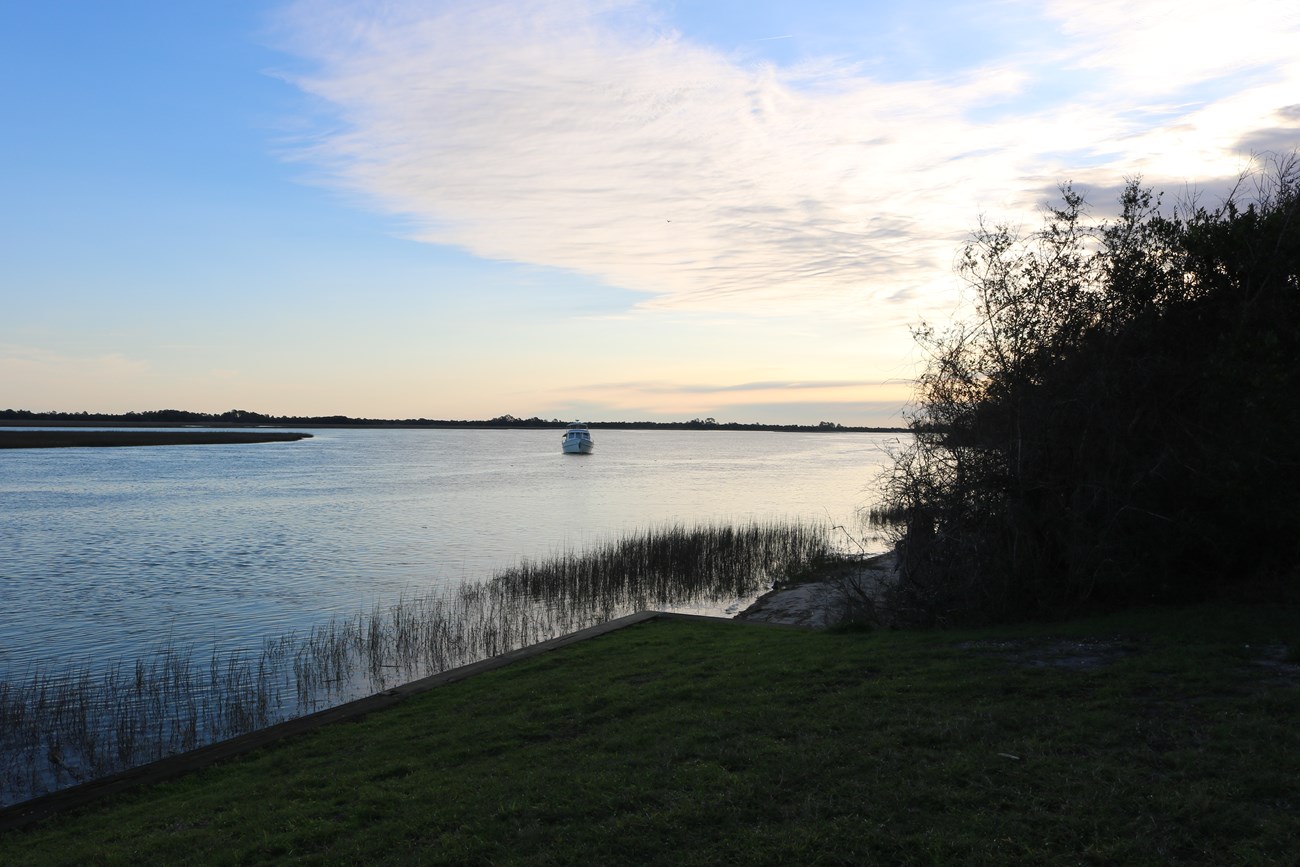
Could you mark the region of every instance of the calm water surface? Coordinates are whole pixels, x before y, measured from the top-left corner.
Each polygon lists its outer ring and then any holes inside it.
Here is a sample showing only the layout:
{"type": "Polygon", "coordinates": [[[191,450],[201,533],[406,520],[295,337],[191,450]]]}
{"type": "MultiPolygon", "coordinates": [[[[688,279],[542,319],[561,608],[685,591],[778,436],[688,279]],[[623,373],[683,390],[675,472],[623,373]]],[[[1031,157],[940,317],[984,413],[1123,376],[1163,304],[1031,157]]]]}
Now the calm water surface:
{"type": "Polygon", "coordinates": [[[596,431],[595,455],[562,456],[558,430],[314,430],[315,439],[283,444],[0,451],[0,674],[80,662],[134,657],[169,639],[203,648],[255,647],[263,639],[324,623],[335,612],[349,615],[383,602],[489,576],[493,570],[528,558],[591,545],[628,532],[668,523],[789,519],[832,521],[857,531],[857,511],[874,502],[872,483],[897,435],[671,431],[596,431]]]}

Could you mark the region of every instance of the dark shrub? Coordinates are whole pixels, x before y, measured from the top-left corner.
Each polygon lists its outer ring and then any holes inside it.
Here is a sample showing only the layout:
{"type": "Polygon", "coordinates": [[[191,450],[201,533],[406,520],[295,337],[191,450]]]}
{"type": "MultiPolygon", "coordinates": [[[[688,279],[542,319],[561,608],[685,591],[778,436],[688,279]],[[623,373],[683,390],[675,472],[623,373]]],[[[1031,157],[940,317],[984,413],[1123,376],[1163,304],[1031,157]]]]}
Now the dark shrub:
{"type": "Polygon", "coordinates": [[[897,604],[915,620],[930,622],[998,619],[1158,601],[1192,601],[1293,573],[1300,551],[1300,466],[1292,439],[1300,424],[1300,163],[1293,155],[1259,177],[1251,196],[1239,189],[1213,211],[1193,204],[1164,216],[1158,199],[1134,180],[1124,189],[1118,218],[1090,227],[1082,198],[1069,187],[1041,230],[1025,238],[1005,227],[981,227],[962,256],[961,271],[975,294],[975,318],[941,333],[924,326],[915,335],[931,354],[911,420],[916,443],[898,455],[881,508],[897,521],[903,579],[897,604]]]}

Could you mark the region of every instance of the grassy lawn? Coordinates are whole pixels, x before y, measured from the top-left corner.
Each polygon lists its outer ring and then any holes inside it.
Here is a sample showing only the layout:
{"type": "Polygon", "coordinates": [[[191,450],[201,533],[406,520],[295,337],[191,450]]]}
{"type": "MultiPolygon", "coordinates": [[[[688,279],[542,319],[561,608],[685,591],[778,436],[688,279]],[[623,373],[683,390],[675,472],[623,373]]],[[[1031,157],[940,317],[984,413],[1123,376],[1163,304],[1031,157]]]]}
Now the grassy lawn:
{"type": "Polygon", "coordinates": [[[329,862],[546,864],[1195,863],[1272,863],[1293,858],[1300,835],[1300,612],[1280,608],[1203,608],[974,632],[806,632],[721,623],[662,621],[642,624],[427,693],[355,723],[335,725],[186,777],[0,836],[0,864],[329,862]]]}

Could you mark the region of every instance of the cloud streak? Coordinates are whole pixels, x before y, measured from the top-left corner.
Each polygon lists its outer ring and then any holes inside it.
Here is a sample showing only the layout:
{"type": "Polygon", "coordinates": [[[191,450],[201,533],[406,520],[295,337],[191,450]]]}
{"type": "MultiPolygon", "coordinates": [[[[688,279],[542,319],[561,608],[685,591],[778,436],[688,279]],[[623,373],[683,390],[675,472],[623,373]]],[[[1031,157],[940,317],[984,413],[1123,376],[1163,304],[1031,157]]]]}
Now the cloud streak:
{"type": "Polygon", "coordinates": [[[1121,175],[1142,172],[1152,181],[1213,181],[1241,170],[1246,146],[1300,143],[1300,122],[1289,109],[1300,92],[1300,17],[1287,2],[1209,3],[1117,2],[997,6],[1043,39],[991,62],[921,78],[896,69],[888,81],[865,74],[854,58],[814,58],[783,67],[691,41],[670,28],[660,7],[638,2],[387,3],[372,5],[313,1],[293,6],[286,15],[287,46],[312,66],[295,83],[330,107],[339,123],[305,151],[330,181],[409,221],[413,237],[491,258],[566,269],[645,294],[644,307],[762,311],[916,308],[950,288],[953,254],[981,212],[1035,220],[1031,213],[1055,182],[1070,179],[1112,187],[1121,175]]]}
{"type": "Polygon", "coordinates": [[[912,388],[908,382],[874,379],[774,380],[703,384],[664,379],[582,383],[579,388],[558,384],[552,394],[558,405],[568,406],[569,411],[592,417],[592,412],[615,413],[624,418],[681,418],[713,416],[723,420],[754,421],[763,418],[801,419],[803,424],[817,421],[833,411],[831,420],[851,424],[895,424],[912,388]],[[573,396],[581,394],[581,402],[574,403],[573,396]]]}
{"type": "Polygon", "coordinates": [[[722,385],[643,382],[596,383],[590,387],[597,390],[626,391],[636,391],[653,394],[697,394],[702,395],[760,391],[790,391],[844,389],[856,389],[892,385],[896,383],[878,380],[813,380],[809,381],[761,381],[722,385]]]}

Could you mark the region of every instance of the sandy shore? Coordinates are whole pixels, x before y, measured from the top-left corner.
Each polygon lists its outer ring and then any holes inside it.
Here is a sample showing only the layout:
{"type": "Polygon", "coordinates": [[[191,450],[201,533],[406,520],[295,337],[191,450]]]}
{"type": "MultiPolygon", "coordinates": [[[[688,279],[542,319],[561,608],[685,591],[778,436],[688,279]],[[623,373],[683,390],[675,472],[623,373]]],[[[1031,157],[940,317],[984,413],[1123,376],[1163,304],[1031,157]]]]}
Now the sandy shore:
{"type": "Polygon", "coordinates": [[[0,448],[116,447],[137,446],[216,444],[237,444],[271,442],[289,442],[311,437],[309,433],[237,430],[198,431],[184,430],[150,431],[126,430],[94,430],[63,429],[37,431],[15,430],[0,430],[0,448]]]}

